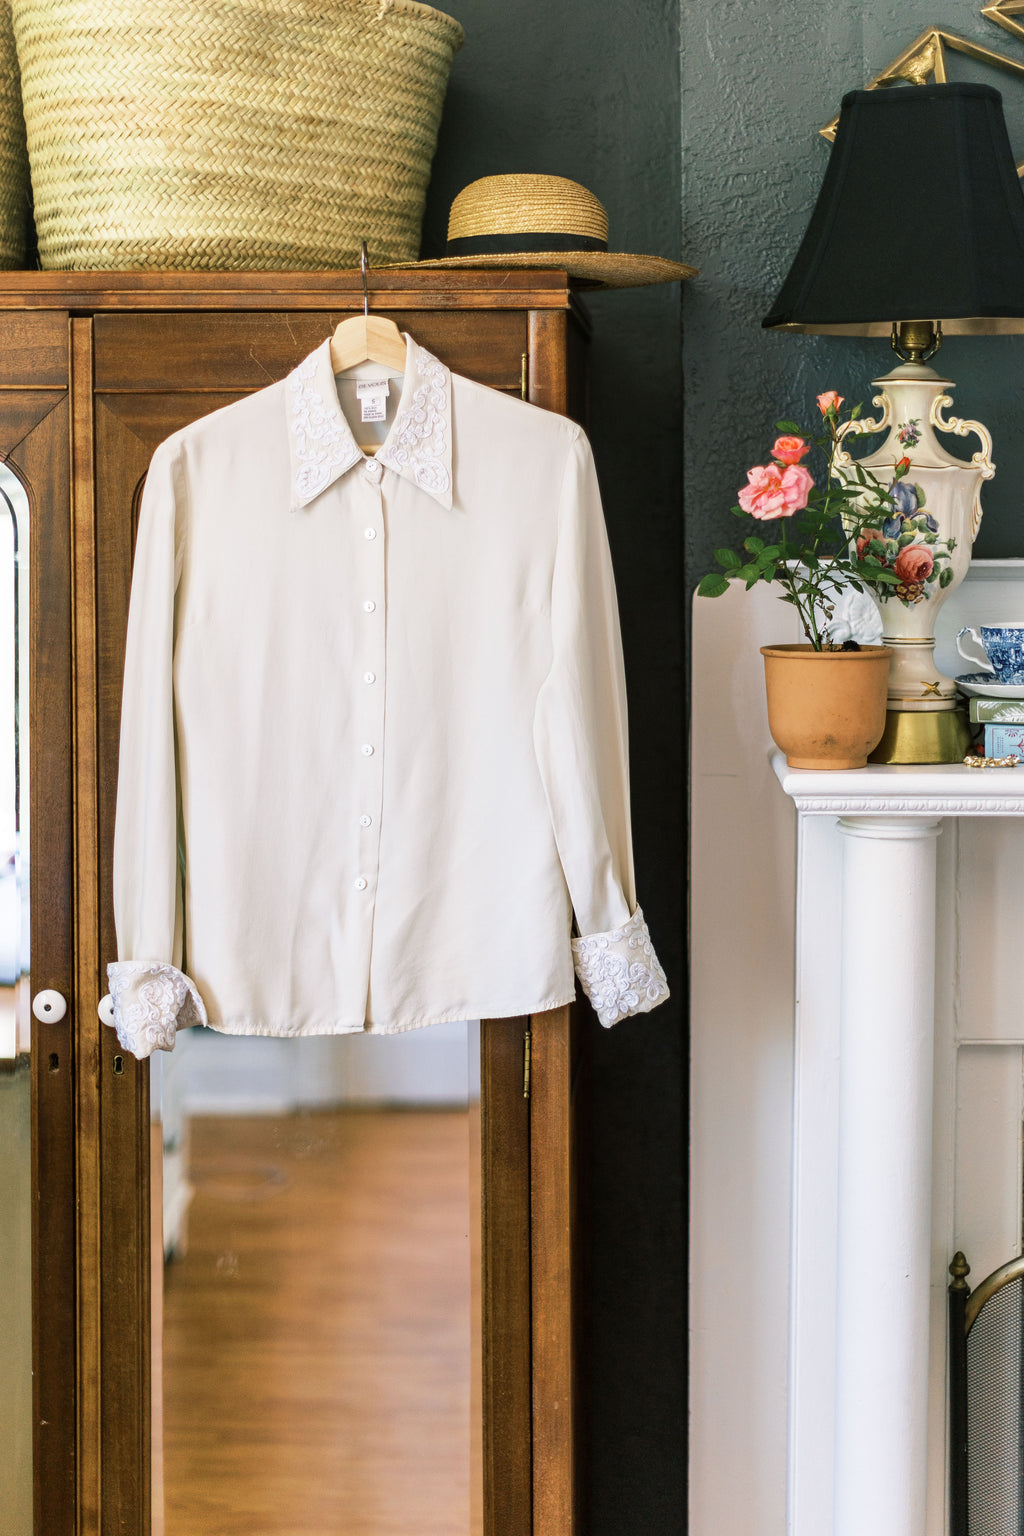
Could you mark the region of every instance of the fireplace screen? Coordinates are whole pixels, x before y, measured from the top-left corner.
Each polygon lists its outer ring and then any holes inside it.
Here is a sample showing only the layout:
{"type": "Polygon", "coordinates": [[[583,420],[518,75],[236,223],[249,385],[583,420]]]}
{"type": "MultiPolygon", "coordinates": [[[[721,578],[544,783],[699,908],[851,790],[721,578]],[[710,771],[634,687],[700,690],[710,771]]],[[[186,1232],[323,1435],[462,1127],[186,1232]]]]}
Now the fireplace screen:
{"type": "Polygon", "coordinates": [[[969,1268],[962,1254],[957,1254],[949,1269],[954,1278],[950,1288],[951,1536],[1024,1536],[1024,1255],[1005,1264],[971,1291],[965,1282],[969,1268]]]}

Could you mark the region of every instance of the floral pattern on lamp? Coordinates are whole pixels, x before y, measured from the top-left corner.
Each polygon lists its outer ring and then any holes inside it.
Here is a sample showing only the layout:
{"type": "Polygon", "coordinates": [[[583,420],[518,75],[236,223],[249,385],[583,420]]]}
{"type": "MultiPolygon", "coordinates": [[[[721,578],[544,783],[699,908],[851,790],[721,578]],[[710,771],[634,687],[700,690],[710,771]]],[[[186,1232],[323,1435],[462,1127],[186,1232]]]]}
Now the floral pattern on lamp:
{"type": "Polygon", "coordinates": [[[880,415],[841,423],[842,443],[834,470],[851,484],[857,463],[877,476],[890,475],[893,512],[876,530],[862,529],[858,544],[869,531],[878,536],[864,544],[864,550],[887,565],[901,581],[876,591],[883,617],[883,642],[894,647],[888,702],[889,710],[933,712],[955,709],[958,698],[955,682],[937,669],[934,656],[934,628],[937,611],[966,575],[982,515],[981,485],[995,474],[989,433],[981,424],[944,415],[952,405],[951,382],[924,364],[910,362],[873,383],[883,391],[872,400],[880,415]],[[937,430],[962,437],[975,434],[982,444],[968,463],[951,455],[935,436],[937,430]],[[850,437],[887,432],[882,445],[857,461],[848,451],[850,437]]]}
{"type": "MultiPolygon", "coordinates": [[[[929,598],[953,582],[952,554],[956,546],[956,539],[939,540],[939,522],[924,510],[926,498],[924,488],[905,479],[894,479],[888,488],[894,514],[883,521],[879,528],[865,529],[857,540],[857,553],[862,558],[873,556],[900,578],[899,586],[879,590],[879,600],[884,603],[896,599],[908,606],[929,598]]],[[[905,455],[896,468],[911,469],[910,459],[905,455]]]]}

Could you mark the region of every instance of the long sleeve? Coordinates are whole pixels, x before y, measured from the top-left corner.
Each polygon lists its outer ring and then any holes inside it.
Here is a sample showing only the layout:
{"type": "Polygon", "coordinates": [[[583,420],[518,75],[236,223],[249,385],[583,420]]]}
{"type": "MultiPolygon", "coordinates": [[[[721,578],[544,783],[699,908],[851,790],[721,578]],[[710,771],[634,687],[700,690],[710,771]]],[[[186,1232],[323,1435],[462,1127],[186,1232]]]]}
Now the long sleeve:
{"type": "Polygon", "coordinates": [[[176,1027],[206,1022],[204,1007],[194,983],[178,969],[182,962],[182,881],[178,853],[178,809],[172,669],[176,594],[181,565],[179,520],[184,496],[182,469],[170,445],[163,444],[154,455],[142,498],[133,574],[125,659],[114,848],[113,889],[119,960],[108,966],[114,1021],[120,1043],[139,1058],[173,1047],[176,1027]]]}
{"type": "Polygon", "coordinates": [[[668,997],[668,987],[635,896],[629,808],[628,755],[625,685],[615,588],[600,497],[590,446],[578,430],[567,461],[560,502],[558,536],[551,595],[552,663],[538,698],[535,721],[535,748],[578,932],[572,943],[577,974],[602,1024],[610,1025],[631,1014],[648,1011],[668,997]]]}

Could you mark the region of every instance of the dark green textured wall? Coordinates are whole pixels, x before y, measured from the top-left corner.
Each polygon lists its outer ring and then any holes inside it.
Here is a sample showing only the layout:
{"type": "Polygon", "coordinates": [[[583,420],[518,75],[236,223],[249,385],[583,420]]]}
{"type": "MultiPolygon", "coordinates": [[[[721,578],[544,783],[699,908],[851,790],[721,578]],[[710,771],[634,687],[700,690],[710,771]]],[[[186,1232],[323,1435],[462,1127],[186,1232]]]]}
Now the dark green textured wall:
{"type": "MultiPolygon", "coordinates": [[[[638,893],[675,995],[668,1005],[597,1037],[593,1162],[594,1237],[591,1295],[593,1348],[588,1372],[593,1404],[592,1453],[587,1481],[587,1536],[673,1536],[684,1529],[683,1452],[684,1399],[682,1234],[683,1088],[681,1001],[683,994],[683,808],[680,289],[675,285],[588,297],[593,323],[590,424],[615,564],[627,666],[632,740],[631,769],[638,893]]],[[[650,0],[638,8],[597,0],[590,4],[452,0],[450,7],[466,28],[467,43],[455,61],[428,201],[423,254],[442,252],[450,200],[467,182],[486,174],[529,170],[564,175],[588,185],[609,209],[612,248],[679,256],[679,15],[676,0],[650,0]]]]}
{"type": "MultiPolygon", "coordinates": [[[[833,116],[845,91],[863,86],[928,27],[936,24],[1024,63],[1024,42],[980,16],[980,0],[899,0],[899,4],[868,0],[855,7],[822,6],[819,0],[778,0],[764,7],[710,0],[686,0],[681,9],[682,184],[684,248],[703,276],[685,289],[686,470],[686,553],[691,583],[709,566],[712,548],[736,530],[728,511],[751,463],[763,462],[773,437],[770,424],[780,417],[807,420],[816,392],[834,387],[850,400],[871,401],[870,380],[892,366],[887,342],[766,334],[759,326],[795,254],[821,182],[829,148],[816,130],[833,116]]],[[[939,363],[956,378],[955,413],[985,422],[993,433],[997,477],[984,490],[984,519],[975,552],[984,557],[1024,555],[1021,484],[1024,474],[1024,341],[1023,337],[948,339],[939,363]]],[[[950,78],[985,81],[1001,91],[1017,160],[1024,159],[1024,80],[950,53],[950,78]]],[[[899,217],[901,181],[914,175],[914,166],[896,162],[892,168],[892,198],[864,239],[884,242],[887,221],[899,217]]]]}

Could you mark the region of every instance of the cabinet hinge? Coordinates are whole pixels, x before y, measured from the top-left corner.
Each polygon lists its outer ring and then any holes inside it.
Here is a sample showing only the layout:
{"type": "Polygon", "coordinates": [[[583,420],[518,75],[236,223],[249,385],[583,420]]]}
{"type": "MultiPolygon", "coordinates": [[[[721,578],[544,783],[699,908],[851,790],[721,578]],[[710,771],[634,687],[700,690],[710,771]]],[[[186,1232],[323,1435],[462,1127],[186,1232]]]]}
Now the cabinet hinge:
{"type": "Polygon", "coordinates": [[[530,1097],[531,1083],[531,1043],[532,1039],[530,1031],[525,1031],[524,1036],[524,1059],[523,1082],[523,1096],[527,1101],[530,1097]]]}

